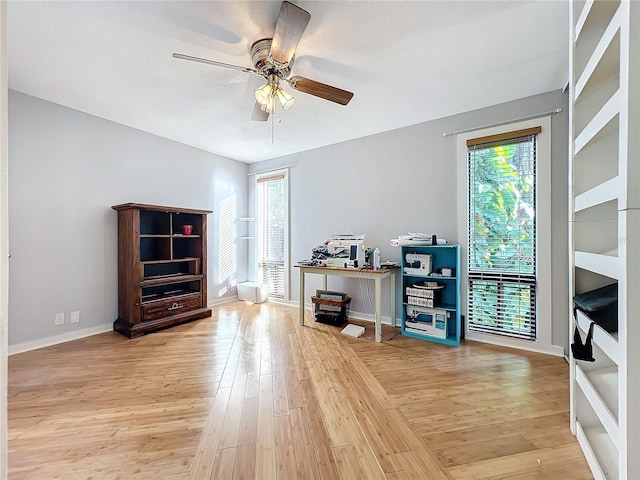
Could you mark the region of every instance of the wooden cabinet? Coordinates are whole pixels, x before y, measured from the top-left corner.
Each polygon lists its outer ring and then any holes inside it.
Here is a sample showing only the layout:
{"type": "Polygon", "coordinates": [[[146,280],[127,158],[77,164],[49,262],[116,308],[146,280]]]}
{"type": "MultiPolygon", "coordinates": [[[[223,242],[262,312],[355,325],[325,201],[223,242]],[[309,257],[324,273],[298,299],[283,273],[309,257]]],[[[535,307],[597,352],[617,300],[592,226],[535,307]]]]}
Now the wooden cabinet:
{"type": "Polygon", "coordinates": [[[211,311],[207,306],[207,216],[211,211],[129,203],[111,207],[118,212],[118,318],[114,323],[114,329],[132,338],[143,334],[148,331],[190,320],[211,316],[211,311]]]}
{"type": "Polygon", "coordinates": [[[402,284],[403,306],[402,334],[408,336],[459,347],[461,337],[460,286],[459,274],[460,270],[460,260],[459,245],[402,247],[402,284]]]}
{"type": "MultiPolygon", "coordinates": [[[[595,324],[593,334],[593,362],[571,359],[570,415],[572,432],[576,435],[596,479],[639,479],[640,473],[640,351],[637,344],[640,339],[640,241],[640,190],[637,185],[640,178],[640,67],[640,2],[626,0],[618,1],[589,0],[585,2],[570,2],[571,24],[569,100],[570,110],[570,201],[569,209],[570,295],[579,294],[616,282],[618,291],[617,332],[611,333],[595,324]]],[[[575,321],[570,322],[570,339],[577,324],[584,342],[592,320],[580,311],[575,321]]]]}

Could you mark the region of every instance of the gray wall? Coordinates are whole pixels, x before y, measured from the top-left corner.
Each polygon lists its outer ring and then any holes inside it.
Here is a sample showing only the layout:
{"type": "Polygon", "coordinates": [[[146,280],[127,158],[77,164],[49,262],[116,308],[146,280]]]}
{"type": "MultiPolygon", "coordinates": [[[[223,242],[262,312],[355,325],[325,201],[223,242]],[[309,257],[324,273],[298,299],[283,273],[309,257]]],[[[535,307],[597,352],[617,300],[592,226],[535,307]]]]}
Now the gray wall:
{"type": "MultiPolygon", "coordinates": [[[[153,203],[215,210],[209,221],[209,301],[235,295],[234,283],[247,278],[247,264],[255,264],[252,252],[247,255],[247,242],[228,242],[234,235],[234,216],[256,215],[246,207],[254,201],[253,177],[246,178],[247,165],[15,92],[9,94],[10,225],[10,304],[9,345],[22,343],[109,324],[117,317],[116,214],[109,206],[127,202],[153,203]],[[235,273],[222,279],[217,274],[221,258],[232,254],[237,247],[235,273]],[[54,313],[66,312],[65,326],[53,327],[54,313]],[[81,310],[81,323],[69,325],[69,315],[72,310],[81,310]]],[[[558,91],[251,165],[253,172],[290,164],[291,262],[310,257],[311,249],[334,233],[366,233],[368,245],[381,248],[383,260],[399,260],[399,249],[389,246],[389,240],[407,232],[435,233],[451,242],[458,242],[456,137],[442,137],[442,133],[503,122],[561,107],[565,110],[552,118],[553,278],[553,343],[568,348],[567,157],[568,142],[567,95],[558,91]]],[[[332,280],[331,287],[345,289],[353,295],[353,311],[372,312],[366,289],[373,290],[371,285],[353,280],[332,280]]],[[[298,274],[292,267],[289,299],[297,302],[298,274]]],[[[318,280],[310,281],[308,293],[321,285],[318,280]]],[[[389,315],[385,298],[382,314],[389,315]]]]}
{"type": "Polygon", "coordinates": [[[9,93],[9,230],[11,250],[9,296],[9,346],[90,329],[108,327],[117,318],[117,214],[110,206],[122,203],[132,202],[214,210],[209,217],[209,280],[208,291],[209,301],[235,295],[235,282],[246,280],[246,244],[235,244],[235,217],[246,215],[247,183],[247,165],[13,91],[9,93]],[[65,326],[54,326],[55,312],[65,312],[65,326]],[[81,323],[69,324],[70,311],[81,311],[81,323]],[[223,265],[225,276],[221,278],[219,265],[223,265]]]}
{"type": "MultiPolygon", "coordinates": [[[[407,232],[434,233],[452,243],[458,242],[465,229],[457,224],[457,149],[455,136],[443,137],[442,133],[466,129],[475,129],[561,108],[563,112],[552,117],[552,222],[553,242],[552,249],[553,275],[552,279],[553,343],[568,349],[568,255],[567,251],[568,119],[568,96],[559,91],[549,93],[404,128],[251,165],[250,170],[254,172],[291,164],[290,177],[291,262],[310,258],[311,249],[325,240],[333,233],[366,233],[366,245],[380,248],[383,260],[400,260],[400,250],[389,245],[389,240],[407,232]]],[[[352,310],[366,313],[372,311],[366,290],[363,296],[361,288],[368,288],[373,296],[371,281],[363,284],[354,279],[331,279],[329,288],[343,289],[353,295],[352,310]]],[[[298,272],[292,267],[289,300],[296,301],[299,287],[298,272]]],[[[308,283],[307,298],[321,284],[318,278],[308,283]]],[[[382,309],[383,316],[389,315],[389,307],[385,297],[382,309]]],[[[249,180],[250,199],[254,198],[253,183],[249,180]]],[[[401,303],[396,308],[397,318],[401,317],[401,303]]],[[[401,298],[398,281],[397,298],[401,298]]]]}

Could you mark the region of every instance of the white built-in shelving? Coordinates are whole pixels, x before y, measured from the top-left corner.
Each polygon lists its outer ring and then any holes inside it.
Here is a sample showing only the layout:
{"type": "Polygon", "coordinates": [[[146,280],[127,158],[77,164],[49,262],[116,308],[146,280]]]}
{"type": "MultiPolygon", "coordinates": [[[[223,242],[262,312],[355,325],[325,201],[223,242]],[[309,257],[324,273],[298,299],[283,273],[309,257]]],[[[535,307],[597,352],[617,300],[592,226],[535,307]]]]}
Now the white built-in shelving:
{"type": "MultiPolygon", "coordinates": [[[[616,282],[618,286],[618,332],[610,333],[595,325],[593,335],[593,362],[571,359],[571,430],[577,437],[596,479],[640,479],[640,296],[640,88],[640,2],[625,0],[588,0],[570,2],[570,189],[570,287],[572,295],[616,282]]],[[[571,337],[576,324],[585,340],[591,321],[584,313],[577,312],[575,322],[571,322],[571,337]]]]}
{"type": "MultiPolygon", "coordinates": [[[[253,217],[238,217],[237,220],[242,223],[240,224],[248,225],[253,222],[255,222],[255,218],[253,217]]],[[[236,238],[239,240],[251,240],[255,239],[255,235],[244,234],[246,235],[241,235],[236,238]]],[[[247,230],[246,226],[243,230],[247,230]]]]}

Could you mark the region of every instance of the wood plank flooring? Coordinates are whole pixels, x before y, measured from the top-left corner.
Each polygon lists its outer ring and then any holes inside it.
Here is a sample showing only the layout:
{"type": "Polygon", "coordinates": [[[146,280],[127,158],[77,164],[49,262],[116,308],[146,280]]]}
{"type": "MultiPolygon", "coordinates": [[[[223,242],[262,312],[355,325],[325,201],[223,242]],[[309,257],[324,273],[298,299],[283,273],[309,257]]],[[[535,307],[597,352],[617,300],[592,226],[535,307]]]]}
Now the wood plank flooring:
{"type": "MultiPolygon", "coordinates": [[[[470,342],[455,348],[398,336],[379,344],[373,342],[373,326],[366,323],[366,338],[355,339],[340,335],[340,328],[315,323],[307,311],[307,327],[297,325],[298,308],[270,303],[254,304],[235,302],[215,307],[212,317],[131,339],[111,332],[9,357],[9,429],[8,459],[10,480],[59,479],[228,479],[459,480],[593,479],[568,422],[568,366],[563,359],[470,342]]],[[[390,338],[400,330],[384,326],[383,334],[390,338]]]]}

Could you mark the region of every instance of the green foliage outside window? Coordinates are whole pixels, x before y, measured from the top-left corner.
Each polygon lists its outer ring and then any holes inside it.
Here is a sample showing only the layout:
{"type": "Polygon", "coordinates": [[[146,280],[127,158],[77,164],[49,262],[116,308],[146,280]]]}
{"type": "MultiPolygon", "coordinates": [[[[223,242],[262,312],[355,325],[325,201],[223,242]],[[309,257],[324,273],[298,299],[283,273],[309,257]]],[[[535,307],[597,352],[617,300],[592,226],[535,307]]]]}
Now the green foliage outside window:
{"type": "Polygon", "coordinates": [[[535,147],[533,139],[522,142],[505,145],[494,145],[470,151],[470,189],[469,208],[470,222],[469,265],[471,301],[471,321],[487,327],[495,326],[517,335],[529,332],[531,328],[535,289],[535,147]],[[473,272],[503,275],[514,274],[531,278],[522,285],[504,280],[473,279],[473,272]]]}

